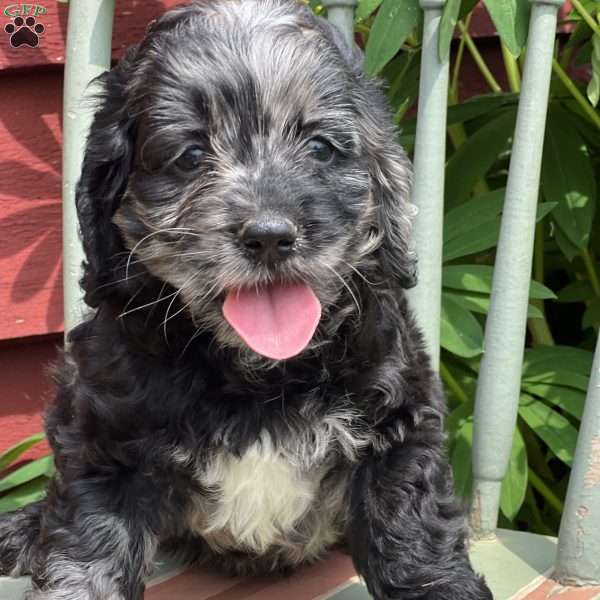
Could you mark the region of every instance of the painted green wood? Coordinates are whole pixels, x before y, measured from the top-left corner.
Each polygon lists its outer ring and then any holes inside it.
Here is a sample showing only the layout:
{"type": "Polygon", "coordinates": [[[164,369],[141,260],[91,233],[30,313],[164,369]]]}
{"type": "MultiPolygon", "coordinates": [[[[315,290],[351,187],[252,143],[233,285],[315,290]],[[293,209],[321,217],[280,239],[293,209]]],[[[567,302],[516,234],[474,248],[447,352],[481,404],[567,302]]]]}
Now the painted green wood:
{"type": "Polygon", "coordinates": [[[80,321],[83,307],[82,295],[79,284],[83,254],[79,237],[75,205],[75,188],[80,175],[84,147],[92,116],[91,107],[86,107],[83,100],[91,80],[110,68],[114,0],[87,0],[83,2],[70,2],[66,48],[63,112],[64,131],[62,204],[63,208],[63,282],[65,325],[66,332],[80,321]]]}
{"type": "Polygon", "coordinates": [[[423,333],[435,368],[439,364],[440,342],[441,279],[443,219],[444,181],[447,101],[449,73],[448,61],[440,62],[438,47],[439,30],[444,0],[419,0],[424,13],[424,22],[416,136],[414,158],[414,178],[412,200],[418,210],[414,226],[414,234],[418,260],[418,285],[409,292],[409,299],[423,333]]]}
{"type": "Polygon", "coordinates": [[[349,44],[352,44],[354,40],[354,10],[358,3],[358,0],[323,0],[322,3],[328,10],[328,20],[341,30],[349,44]]]}
{"type": "MultiPolygon", "coordinates": [[[[508,600],[541,575],[549,573],[552,569],[556,552],[556,539],[517,531],[498,530],[498,536],[491,540],[482,540],[472,543],[469,549],[471,560],[475,570],[484,575],[493,593],[495,600],[508,600]]],[[[359,580],[350,581],[325,595],[321,596],[322,600],[372,600],[363,582],[359,580]]],[[[0,577],[0,600],[22,600],[24,592],[29,586],[29,578],[10,579],[6,577],[0,577]]],[[[179,562],[162,559],[155,564],[155,570],[147,583],[148,588],[177,576],[183,571],[179,562]]],[[[261,598],[255,594],[252,598],[261,598]]]]}
{"type": "Polygon", "coordinates": [[[474,485],[471,523],[476,536],[491,536],[496,529],[502,480],[507,469],[518,408],[532,262],[534,234],[544,134],[558,9],[563,0],[545,0],[541,2],[534,1],[531,15],[528,44],[501,227],[493,278],[490,308],[485,330],[484,351],[477,387],[474,421],[473,462],[474,485]]]}
{"type": "Polygon", "coordinates": [[[534,580],[543,575],[547,575],[553,570],[556,554],[556,538],[548,537],[519,531],[499,530],[494,538],[478,540],[472,543],[469,552],[472,564],[475,570],[484,575],[487,583],[493,593],[494,600],[510,600],[521,590],[531,584],[534,580]]]}
{"type": "Polygon", "coordinates": [[[327,600],[372,600],[372,596],[368,592],[364,584],[360,583],[354,583],[337,592],[325,598],[327,600]]]}
{"type": "Polygon", "coordinates": [[[595,584],[600,586],[600,336],[597,344],[577,445],[565,506],[561,521],[556,576],[561,583],[575,585],[595,584]]]}

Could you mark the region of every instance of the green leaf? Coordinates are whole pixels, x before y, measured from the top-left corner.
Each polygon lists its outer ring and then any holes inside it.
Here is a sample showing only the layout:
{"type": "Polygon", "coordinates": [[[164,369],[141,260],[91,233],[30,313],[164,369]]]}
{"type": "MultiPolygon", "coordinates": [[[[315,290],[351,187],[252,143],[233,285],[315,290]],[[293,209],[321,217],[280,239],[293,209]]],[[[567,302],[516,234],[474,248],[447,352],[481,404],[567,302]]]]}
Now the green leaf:
{"type": "Polygon", "coordinates": [[[478,321],[474,318],[472,314],[453,299],[444,293],[442,296],[441,319],[441,345],[447,350],[459,356],[468,357],[475,356],[482,353],[483,349],[483,331],[478,321]]]}
{"type": "Polygon", "coordinates": [[[498,241],[500,226],[500,218],[497,217],[480,224],[479,228],[474,228],[462,237],[451,240],[443,245],[443,262],[448,262],[461,257],[471,255],[494,247],[498,241]]]}
{"type": "Polygon", "coordinates": [[[582,328],[597,328],[600,324],[600,298],[595,298],[590,304],[587,308],[583,316],[582,321],[582,328]]]}
{"type": "Polygon", "coordinates": [[[553,212],[553,217],[569,240],[580,249],[588,245],[596,201],[596,186],[593,168],[588,153],[586,145],[568,114],[563,109],[555,108],[549,111],[544,150],[541,179],[544,196],[549,201],[558,202],[553,212]]]}
{"type": "MultiPolygon", "coordinates": [[[[404,91],[406,87],[412,87],[415,80],[418,82],[420,51],[405,51],[389,62],[381,72],[381,77],[385,79],[388,83],[387,97],[391,104],[398,105],[404,100],[406,96],[404,91]]],[[[411,128],[408,133],[415,133],[415,129],[411,128]]],[[[405,124],[403,124],[403,132],[405,129],[405,124]]]]}
{"type": "Polygon", "coordinates": [[[458,18],[461,5],[461,0],[446,0],[443,10],[442,17],[440,22],[439,37],[439,57],[441,62],[444,62],[448,60],[450,46],[458,18]]]}
{"type": "Polygon", "coordinates": [[[16,510],[33,502],[40,500],[45,496],[48,483],[48,479],[44,476],[27,483],[12,491],[0,497],[0,513],[2,513],[16,510]]]}
{"type": "Polygon", "coordinates": [[[579,21],[574,29],[572,30],[568,40],[564,47],[565,49],[570,48],[574,48],[582,44],[591,38],[593,32],[590,26],[584,21],[579,21]]]}
{"type": "Polygon", "coordinates": [[[28,450],[45,439],[45,433],[39,433],[24,439],[0,454],[0,471],[2,471],[28,450]]]}
{"type": "Polygon", "coordinates": [[[460,429],[457,431],[450,458],[453,474],[455,490],[458,496],[464,498],[469,498],[472,486],[472,453],[473,425],[472,421],[467,421],[461,425],[460,429]]]}
{"type": "MultiPolygon", "coordinates": [[[[510,93],[500,93],[498,94],[488,94],[477,96],[455,105],[449,106],[447,110],[447,125],[451,125],[466,122],[481,116],[496,112],[500,109],[504,107],[516,106],[518,99],[518,95],[510,93]]],[[[403,131],[407,133],[415,133],[417,120],[415,116],[403,122],[403,131]]]]}
{"type": "MultiPolygon", "coordinates": [[[[444,350],[443,355],[443,361],[445,366],[466,394],[472,407],[473,402],[472,400],[475,396],[477,371],[471,369],[464,359],[462,359],[455,361],[450,357],[444,356],[447,354],[444,350]]],[[[446,420],[446,425],[449,429],[450,425],[446,420]]]]}
{"type": "Polygon", "coordinates": [[[444,223],[443,239],[444,243],[466,235],[470,235],[473,230],[477,230],[480,226],[494,220],[502,211],[505,193],[505,189],[502,188],[488,193],[481,194],[470,200],[450,210],[445,214],[444,223]]]}
{"type": "Polygon", "coordinates": [[[484,0],[487,9],[501,38],[504,42],[513,56],[518,57],[526,42],[529,22],[529,14],[530,8],[528,0],[484,0]]]}
{"type": "Polygon", "coordinates": [[[17,487],[41,476],[51,476],[54,470],[53,457],[50,455],[30,462],[14,471],[0,480],[0,493],[17,487]]]}
{"type": "Polygon", "coordinates": [[[459,293],[451,289],[443,289],[443,293],[449,298],[450,298],[467,310],[479,314],[487,314],[489,311],[490,299],[489,295],[485,295],[473,293],[459,293]]]}
{"type": "MultiPolygon", "coordinates": [[[[488,314],[490,305],[490,296],[473,292],[467,293],[460,293],[448,288],[444,288],[443,293],[450,297],[467,310],[480,314],[488,314]]],[[[535,306],[529,303],[527,311],[527,318],[544,318],[543,313],[535,306]]]]}
{"type": "Polygon", "coordinates": [[[365,69],[368,74],[375,75],[394,57],[408,36],[417,24],[419,17],[419,5],[418,0],[384,0],[373,22],[365,52],[365,69]]]}
{"type": "Polygon", "coordinates": [[[557,202],[542,202],[538,204],[536,214],[536,222],[540,221],[546,216],[553,211],[553,209],[557,206],[557,202]]]}
{"type": "MultiPolygon", "coordinates": [[[[410,104],[418,97],[420,56],[421,54],[420,50],[416,51],[407,51],[401,53],[385,67],[381,74],[389,83],[387,95],[390,104],[395,114],[397,110],[407,102],[410,104]]],[[[402,121],[402,133],[405,134],[405,121],[402,121]]],[[[413,131],[408,133],[416,133],[413,131]]]]}
{"type": "Polygon", "coordinates": [[[515,428],[508,469],[505,477],[502,483],[501,494],[500,507],[503,513],[509,520],[513,520],[517,515],[524,501],[527,488],[528,474],[528,465],[527,454],[525,444],[519,429],[515,428]]]}
{"type": "Polygon", "coordinates": [[[467,199],[476,183],[484,179],[488,171],[496,161],[499,155],[508,148],[510,139],[513,135],[516,112],[512,107],[502,111],[493,119],[489,121],[468,138],[450,158],[447,162],[445,192],[445,199],[447,207],[454,207],[467,199]]]}
{"type": "MultiPolygon", "coordinates": [[[[467,265],[447,265],[442,268],[442,282],[444,286],[457,289],[482,293],[487,294],[491,293],[493,270],[493,266],[485,265],[465,264],[467,265]]],[[[533,279],[530,283],[530,298],[541,299],[553,299],[557,297],[551,290],[533,279]]]]}
{"type": "Polygon", "coordinates": [[[523,376],[526,377],[546,372],[550,370],[559,371],[566,371],[576,373],[588,378],[592,368],[593,357],[593,353],[589,351],[575,347],[555,345],[556,346],[539,346],[525,350],[523,368],[523,376]]]}
{"type": "Polygon", "coordinates": [[[565,286],[558,292],[557,301],[561,303],[568,303],[588,301],[595,297],[595,293],[589,281],[585,280],[575,281],[565,286]]]}
{"type": "MultiPolygon", "coordinates": [[[[457,258],[474,254],[494,247],[498,242],[501,220],[497,211],[502,209],[504,189],[476,196],[478,197],[449,211],[445,218],[444,229],[443,262],[448,262],[457,258]],[[487,206],[483,206],[480,202],[484,198],[488,200],[487,206]]],[[[542,203],[538,205],[536,218],[539,222],[554,207],[554,203],[542,203]]],[[[541,288],[535,288],[539,292],[541,288]]]]}
{"type": "Polygon", "coordinates": [[[581,21],[577,23],[575,29],[571,33],[565,45],[565,49],[569,48],[573,48],[581,45],[592,37],[593,31],[585,21],[581,21]]]}
{"type": "Polygon", "coordinates": [[[479,0],[463,0],[461,4],[459,15],[459,19],[465,18],[478,4],[479,0]]]}
{"type": "Polygon", "coordinates": [[[471,401],[466,403],[462,403],[449,413],[445,420],[445,427],[453,443],[458,433],[465,424],[473,419],[474,403],[471,401]]]}
{"type": "Polygon", "coordinates": [[[544,371],[524,377],[523,382],[533,382],[553,384],[575,388],[586,392],[589,383],[589,379],[582,375],[570,371],[553,369],[549,369],[544,371]]]}
{"type": "Polygon", "coordinates": [[[572,465],[577,438],[577,430],[565,417],[552,408],[530,396],[523,395],[519,407],[519,414],[529,426],[547,445],[556,456],[568,466],[572,465]]]}
{"type": "Polygon", "coordinates": [[[544,314],[539,308],[534,305],[530,304],[528,304],[527,311],[527,318],[536,319],[542,319],[544,318],[544,314]]]}
{"type": "Polygon", "coordinates": [[[521,388],[529,394],[539,397],[552,404],[564,410],[565,412],[579,420],[581,420],[586,396],[585,392],[568,387],[538,383],[533,383],[524,381],[521,388]]]}
{"type": "Polygon", "coordinates": [[[536,299],[556,299],[556,295],[553,291],[542,284],[534,280],[531,280],[530,285],[530,292],[529,297],[536,299]]]}
{"type": "MultiPolygon", "coordinates": [[[[592,72],[590,80],[587,87],[587,95],[590,102],[596,108],[600,99],[600,36],[596,32],[592,38],[592,49],[591,62],[592,72]]],[[[598,18],[598,22],[600,23],[600,18],[598,18]]]]}
{"type": "Polygon", "coordinates": [[[355,15],[355,20],[358,21],[363,20],[370,16],[381,4],[383,0],[360,0],[357,7],[355,15]]]}
{"type": "Polygon", "coordinates": [[[580,252],[579,248],[570,241],[557,224],[555,224],[554,231],[554,238],[559,248],[570,263],[580,252]]]}

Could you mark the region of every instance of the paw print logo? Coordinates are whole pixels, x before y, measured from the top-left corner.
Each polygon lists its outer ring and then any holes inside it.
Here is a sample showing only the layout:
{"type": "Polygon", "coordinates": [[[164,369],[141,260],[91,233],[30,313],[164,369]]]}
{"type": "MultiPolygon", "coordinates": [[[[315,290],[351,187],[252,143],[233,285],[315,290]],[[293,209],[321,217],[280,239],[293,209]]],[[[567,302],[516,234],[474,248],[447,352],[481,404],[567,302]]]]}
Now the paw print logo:
{"type": "Polygon", "coordinates": [[[5,32],[10,35],[10,44],[15,48],[25,45],[34,48],[38,46],[39,42],[39,37],[45,32],[45,27],[41,23],[37,23],[35,17],[31,16],[24,19],[20,15],[12,19],[12,23],[7,23],[4,28],[5,32]]]}

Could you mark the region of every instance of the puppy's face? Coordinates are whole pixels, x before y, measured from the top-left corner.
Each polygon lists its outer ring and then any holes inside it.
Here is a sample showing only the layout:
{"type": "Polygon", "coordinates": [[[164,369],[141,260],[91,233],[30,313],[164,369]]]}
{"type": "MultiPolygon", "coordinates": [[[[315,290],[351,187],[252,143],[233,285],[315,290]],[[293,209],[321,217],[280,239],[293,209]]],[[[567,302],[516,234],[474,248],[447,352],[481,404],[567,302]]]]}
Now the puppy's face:
{"type": "MultiPolygon", "coordinates": [[[[136,118],[134,149],[124,194],[112,219],[134,261],[140,261],[153,276],[172,285],[197,326],[211,329],[222,343],[237,345],[244,343],[270,358],[286,358],[301,351],[309,342],[322,314],[338,303],[340,295],[349,291],[348,278],[383,240],[381,207],[375,188],[373,139],[377,123],[363,118],[368,98],[343,42],[301,6],[249,2],[216,4],[157,23],[137,52],[136,67],[128,84],[127,111],[136,118]],[[261,341],[251,331],[253,318],[274,340],[261,341]],[[286,332],[285,320],[298,323],[301,331],[286,332]]],[[[406,164],[400,175],[407,180],[406,164]]]]}

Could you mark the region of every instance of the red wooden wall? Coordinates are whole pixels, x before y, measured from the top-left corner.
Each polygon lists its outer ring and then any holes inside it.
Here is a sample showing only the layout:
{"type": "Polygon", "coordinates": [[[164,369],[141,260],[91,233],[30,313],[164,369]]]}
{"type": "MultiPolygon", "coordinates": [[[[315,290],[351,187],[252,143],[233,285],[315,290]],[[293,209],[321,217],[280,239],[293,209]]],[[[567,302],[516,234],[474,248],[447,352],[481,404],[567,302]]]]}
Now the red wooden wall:
{"type": "MultiPolygon", "coordinates": [[[[16,4],[0,0],[0,451],[21,438],[41,429],[41,409],[51,394],[51,386],[45,374],[45,364],[54,358],[62,340],[61,223],[61,117],[64,52],[68,5],[51,0],[40,2],[47,12],[37,19],[46,28],[37,48],[23,46],[12,48],[3,27],[11,20],[2,14],[3,8],[16,4]]],[[[127,46],[141,39],[148,22],[179,1],[175,0],[117,0],[113,48],[113,56],[116,60],[127,46]]],[[[485,91],[485,85],[467,56],[465,68],[474,73],[467,81],[467,95],[485,91]]],[[[484,53],[502,79],[497,41],[491,39],[484,53]]],[[[476,34],[489,35],[494,31],[484,17],[475,26],[476,34]]]]}
{"type": "MultiPolygon", "coordinates": [[[[46,364],[57,357],[57,349],[62,343],[61,218],[61,120],[64,50],[68,5],[51,0],[38,2],[47,10],[37,20],[46,27],[37,48],[11,46],[3,27],[12,20],[3,14],[5,7],[15,8],[15,2],[0,0],[0,451],[27,435],[39,431],[42,426],[41,411],[51,395],[51,385],[46,373],[46,364]]],[[[116,60],[125,48],[142,37],[148,22],[178,2],[174,0],[117,0],[113,53],[116,60]]],[[[29,455],[34,456],[43,452],[41,447],[29,455]]]]}

